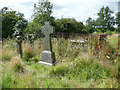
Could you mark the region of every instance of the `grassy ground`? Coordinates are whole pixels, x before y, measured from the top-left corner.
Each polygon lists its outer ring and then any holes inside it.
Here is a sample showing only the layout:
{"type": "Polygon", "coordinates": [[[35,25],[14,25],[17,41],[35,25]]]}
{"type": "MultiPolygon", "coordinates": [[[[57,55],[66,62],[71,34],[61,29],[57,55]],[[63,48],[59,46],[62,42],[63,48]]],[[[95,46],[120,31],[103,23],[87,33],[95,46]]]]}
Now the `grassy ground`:
{"type": "MultiPolygon", "coordinates": [[[[52,40],[53,46],[53,50],[55,53],[57,61],[57,65],[55,66],[44,66],[40,64],[37,63],[38,60],[40,60],[41,53],[43,49],[43,39],[41,39],[35,41],[35,45],[34,50],[29,47],[31,46],[27,43],[23,43],[22,45],[23,49],[23,58],[16,57],[17,55],[16,50],[15,43],[13,43],[13,40],[8,40],[3,43],[4,44],[1,57],[3,62],[1,64],[2,70],[0,70],[2,78],[2,82],[0,83],[3,89],[4,88],[67,88],[114,88],[118,88],[118,77],[119,79],[118,72],[118,65],[120,58],[120,57],[115,58],[111,60],[107,59],[98,59],[96,54],[94,53],[95,49],[91,50],[90,48],[82,49],[78,43],[78,45],[74,45],[69,42],[69,40],[59,39],[57,42],[54,38],[54,40],[52,40]]],[[[109,39],[110,42],[112,42],[112,39],[109,39]]]]}

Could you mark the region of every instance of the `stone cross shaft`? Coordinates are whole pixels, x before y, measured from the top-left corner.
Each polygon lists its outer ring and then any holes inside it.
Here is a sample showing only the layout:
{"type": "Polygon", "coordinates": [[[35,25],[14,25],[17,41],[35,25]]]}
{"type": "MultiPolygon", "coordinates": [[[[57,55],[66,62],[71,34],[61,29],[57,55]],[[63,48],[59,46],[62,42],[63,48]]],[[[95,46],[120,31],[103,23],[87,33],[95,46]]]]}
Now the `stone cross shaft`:
{"type": "Polygon", "coordinates": [[[46,65],[55,65],[56,60],[55,59],[55,54],[52,50],[51,36],[50,36],[52,32],[53,34],[53,27],[49,25],[49,22],[45,22],[45,24],[42,28],[41,32],[45,35],[44,40],[44,49],[41,55],[41,60],[37,63],[40,63],[46,65]]]}
{"type": "Polygon", "coordinates": [[[44,50],[52,51],[51,40],[50,34],[54,33],[53,32],[53,27],[49,25],[49,22],[45,22],[45,24],[42,28],[42,33],[45,35],[44,40],[44,50]]]}
{"type": "Polygon", "coordinates": [[[16,36],[17,47],[17,51],[18,57],[19,55],[22,59],[22,44],[21,46],[22,41],[21,36],[16,36]]]}

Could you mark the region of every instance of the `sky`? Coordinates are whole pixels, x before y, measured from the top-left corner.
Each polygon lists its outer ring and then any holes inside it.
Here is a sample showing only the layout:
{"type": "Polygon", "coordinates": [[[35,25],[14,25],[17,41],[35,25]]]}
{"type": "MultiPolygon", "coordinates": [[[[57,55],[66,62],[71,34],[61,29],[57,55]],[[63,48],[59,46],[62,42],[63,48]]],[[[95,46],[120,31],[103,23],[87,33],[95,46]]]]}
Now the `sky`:
{"type": "MultiPolygon", "coordinates": [[[[113,17],[114,15],[115,17],[115,13],[118,12],[118,3],[120,0],[50,0],[50,1],[53,5],[53,11],[52,16],[53,16],[57,19],[59,19],[63,17],[64,18],[74,18],[78,21],[80,21],[85,22],[88,18],[89,17],[94,18],[92,19],[96,19],[98,17],[97,14],[102,6],[109,6],[112,11],[114,11],[113,17]]],[[[31,17],[33,14],[34,4],[37,4],[39,0],[0,0],[0,10],[3,7],[7,7],[11,8],[16,11],[18,11],[22,13],[24,13],[26,19],[28,20],[32,20],[31,17]]]]}

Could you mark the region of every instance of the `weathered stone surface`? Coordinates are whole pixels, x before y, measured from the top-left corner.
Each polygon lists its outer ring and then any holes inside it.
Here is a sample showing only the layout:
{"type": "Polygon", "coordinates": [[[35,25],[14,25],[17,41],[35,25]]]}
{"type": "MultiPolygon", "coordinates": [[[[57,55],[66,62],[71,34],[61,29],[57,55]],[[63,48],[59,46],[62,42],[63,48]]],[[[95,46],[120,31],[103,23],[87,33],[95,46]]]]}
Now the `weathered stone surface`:
{"type": "Polygon", "coordinates": [[[19,55],[22,59],[22,44],[21,46],[22,41],[20,36],[15,37],[17,38],[16,42],[17,40],[17,51],[18,57],[19,55]]]}
{"type": "Polygon", "coordinates": [[[34,50],[34,35],[33,34],[29,34],[28,37],[29,42],[32,49],[34,50]]]}
{"type": "Polygon", "coordinates": [[[15,39],[16,37],[17,48],[17,52],[18,56],[22,58],[22,44],[21,46],[22,40],[22,26],[21,25],[22,21],[18,21],[18,23],[16,23],[15,31],[14,34],[15,39]]]}
{"type": "Polygon", "coordinates": [[[44,51],[42,53],[41,57],[41,61],[39,61],[39,63],[47,65],[55,65],[55,55],[53,51],[52,50],[51,36],[50,36],[52,32],[53,34],[53,27],[49,25],[49,22],[45,22],[45,24],[42,28],[42,33],[45,35],[44,40],[44,51]]]}
{"type": "Polygon", "coordinates": [[[44,62],[46,62],[52,65],[54,65],[55,60],[55,56],[54,52],[48,51],[49,50],[44,50],[42,53],[41,57],[41,61],[44,62]]]}

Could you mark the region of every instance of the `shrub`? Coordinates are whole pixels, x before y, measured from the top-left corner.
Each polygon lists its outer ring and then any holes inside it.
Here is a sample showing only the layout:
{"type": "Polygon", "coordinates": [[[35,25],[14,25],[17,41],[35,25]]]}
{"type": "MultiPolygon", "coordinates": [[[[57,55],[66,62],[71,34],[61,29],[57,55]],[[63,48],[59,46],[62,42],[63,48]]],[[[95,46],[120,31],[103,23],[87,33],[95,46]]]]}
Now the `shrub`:
{"type": "Polygon", "coordinates": [[[39,61],[39,57],[35,56],[37,57],[34,57],[30,58],[28,62],[25,63],[29,65],[31,64],[36,63],[39,61]]]}
{"type": "Polygon", "coordinates": [[[23,46],[23,59],[28,62],[30,58],[34,57],[35,55],[34,51],[32,50],[29,44],[27,44],[23,46]]]}
{"type": "Polygon", "coordinates": [[[11,70],[13,70],[15,72],[20,72],[18,73],[26,71],[25,70],[24,65],[20,58],[21,57],[16,57],[12,58],[12,59],[10,63],[8,68],[11,70]]]}

